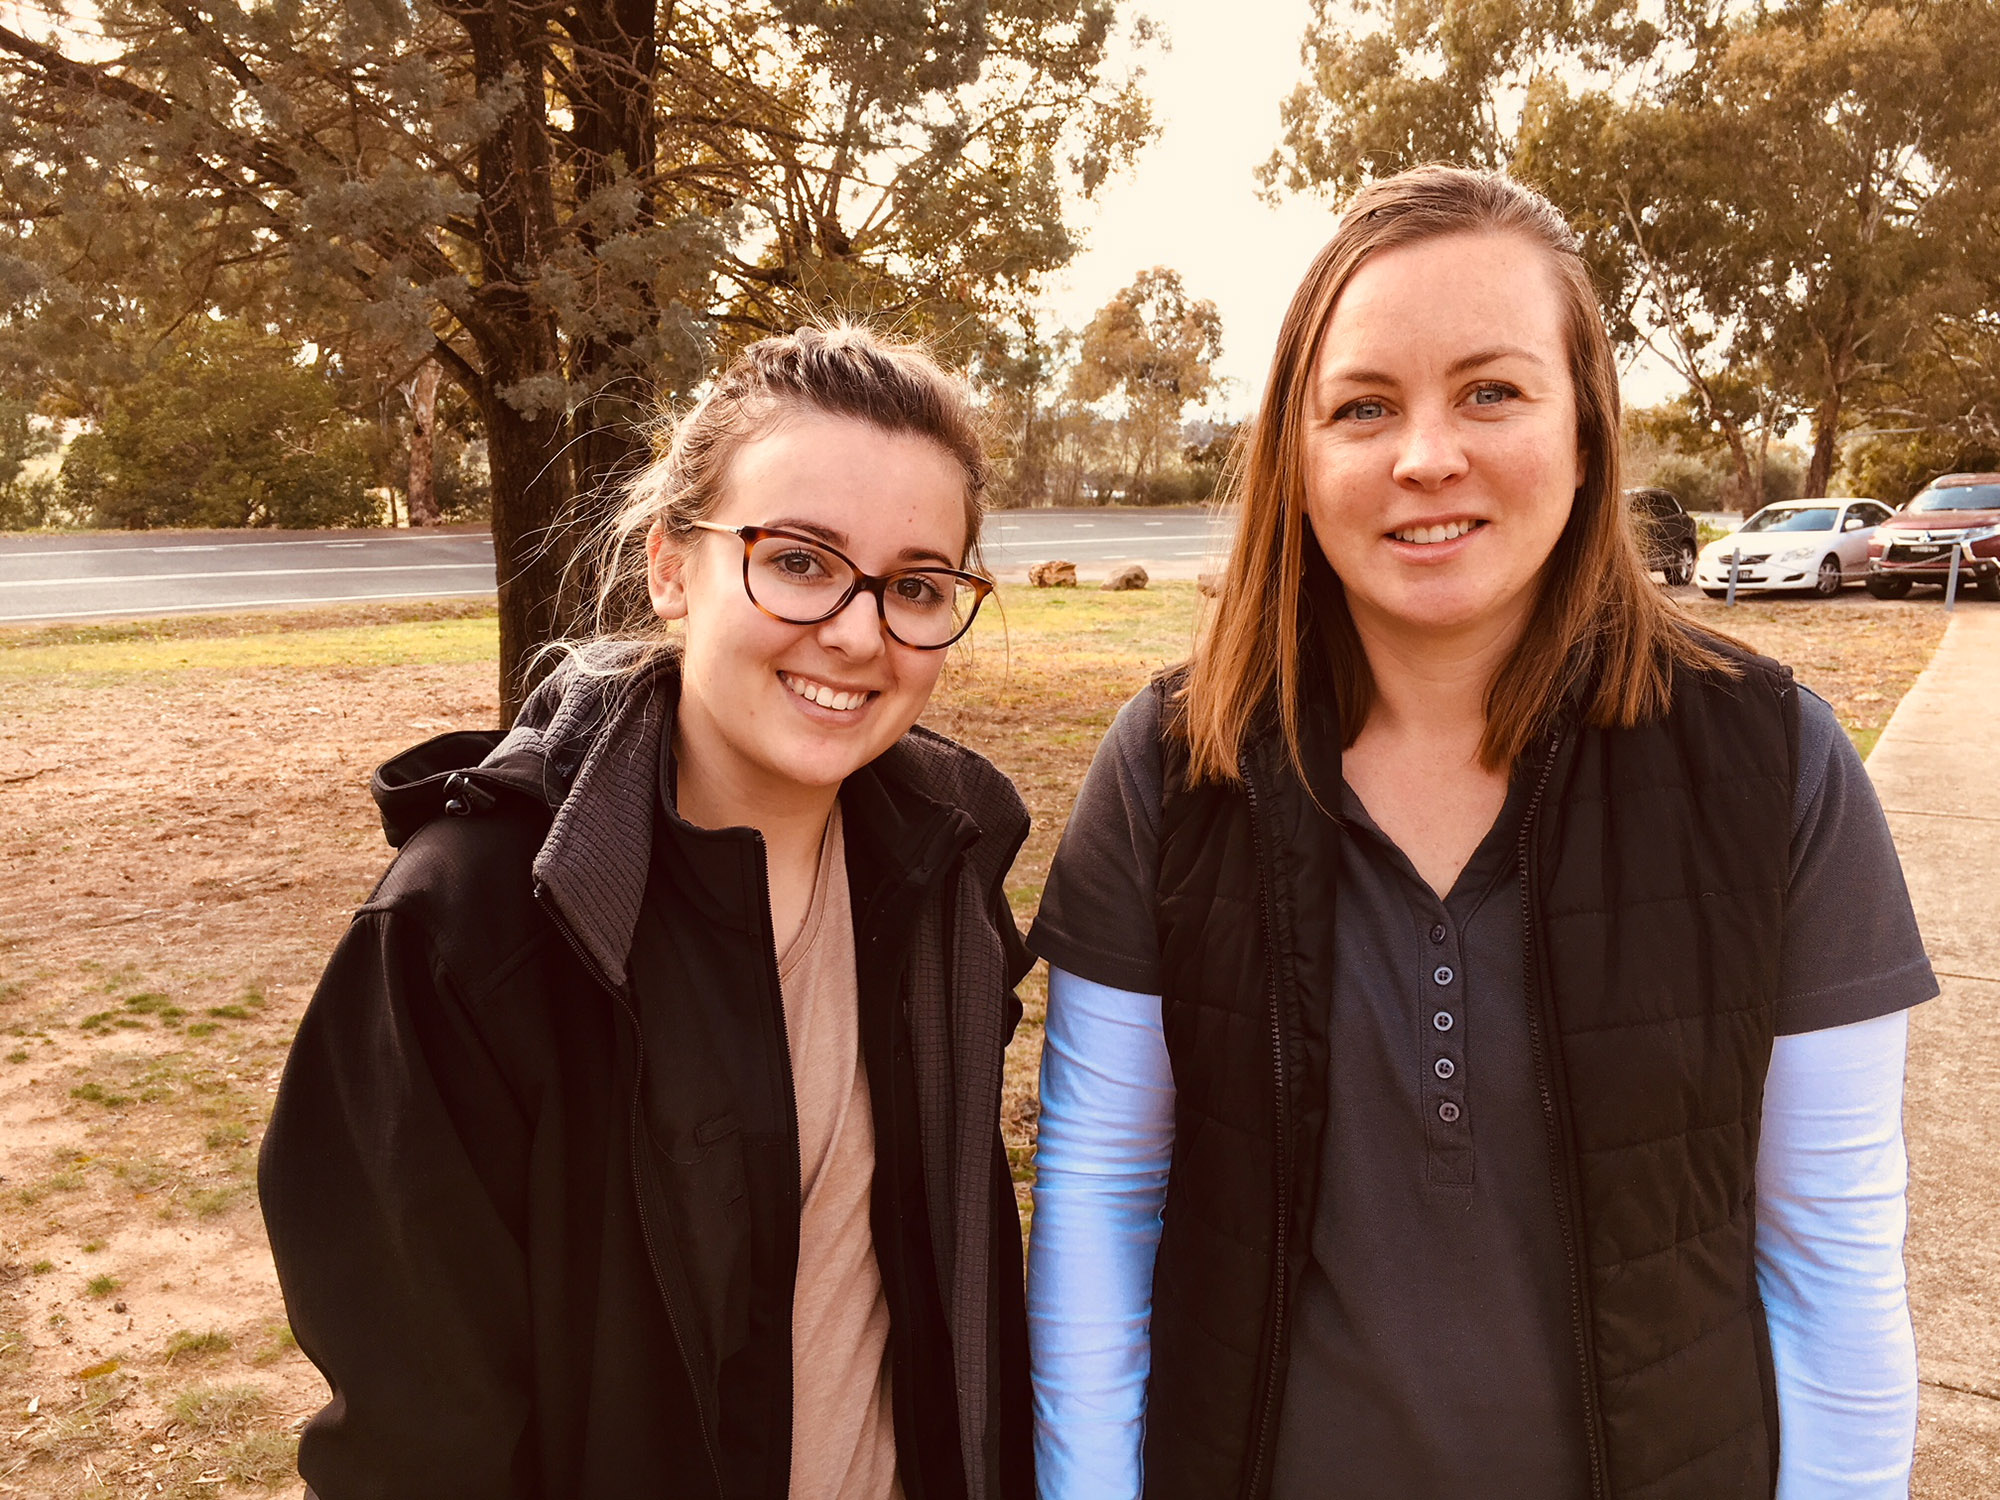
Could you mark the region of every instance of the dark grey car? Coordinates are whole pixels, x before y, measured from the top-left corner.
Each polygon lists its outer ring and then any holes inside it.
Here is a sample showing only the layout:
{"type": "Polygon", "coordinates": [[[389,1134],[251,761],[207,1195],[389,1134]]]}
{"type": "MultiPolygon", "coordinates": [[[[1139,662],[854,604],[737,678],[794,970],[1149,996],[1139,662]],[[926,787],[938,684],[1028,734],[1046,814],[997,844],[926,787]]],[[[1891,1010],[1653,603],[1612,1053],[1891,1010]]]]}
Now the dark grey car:
{"type": "Polygon", "coordinates": [[[1654,486],[1625,491],[1628,508],[1649,570],[1660,571],[1669,586],[1682,586],[1693,580],[1697,556],[1698,527],[1696,522],[1671,492],[1654,486]]]}

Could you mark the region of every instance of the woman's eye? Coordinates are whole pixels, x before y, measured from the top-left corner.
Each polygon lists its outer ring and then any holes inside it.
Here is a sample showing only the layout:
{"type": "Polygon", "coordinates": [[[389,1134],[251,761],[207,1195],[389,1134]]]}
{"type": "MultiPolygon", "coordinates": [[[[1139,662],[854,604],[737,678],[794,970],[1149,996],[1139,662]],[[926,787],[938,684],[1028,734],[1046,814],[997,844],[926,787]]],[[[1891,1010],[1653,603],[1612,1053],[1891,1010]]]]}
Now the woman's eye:
{"type": "Polygon", "coordinates": [[[1476,405],[1496,405],[1518,394],[1516,390],[1510,386],[1498,383],[1489,383],[1478,387],[1473,391],[1472,402],[1476,405]]]}
{"type": "Polygon", "coordinates": [[[779,572],[789,577],[806,578],[817,576],[826,571],[824,561],[819,554],[808,550],[798,549],[781,553],[771,560],[771,565],[779,572]]]}
{"type": "Polygon", "coordinates": [[[919,574],[907,574],[896,579],[892,586],[898,598],[907,604],[923,608],[933,608],[944,602],[945,594],[935,581],[919,574]]]}
{"type": "Polygon", "coordinates": [[[1340,407],[1335,414],[1336,420],[1350,419],[1364,421],[1378,420],[1386,415],[1388,409],[1386,403],[1376,398],[1359,398],[1340,407]]]}

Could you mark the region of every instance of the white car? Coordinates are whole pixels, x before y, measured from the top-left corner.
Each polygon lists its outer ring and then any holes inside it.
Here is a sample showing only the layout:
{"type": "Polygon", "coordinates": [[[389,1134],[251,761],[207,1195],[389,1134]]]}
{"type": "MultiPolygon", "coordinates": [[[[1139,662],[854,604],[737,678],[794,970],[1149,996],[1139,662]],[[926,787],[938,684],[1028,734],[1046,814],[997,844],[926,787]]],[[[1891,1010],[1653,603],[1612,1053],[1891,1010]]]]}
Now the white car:
{"type": "Polygon", "coordinates": [[[1873,499],[1819,498],[1780,502],[1761,508],[1734,531],[1701,549],[1694,582],[1711,598],[1723,598],[1729,590],[1733,556],[1736,561],[1736,591],[1808,590],[1821,597],[1834,597],[1846,583],[1865,581],[1868,572],[1869,542],[1877,525],[1891,514],[1890,508],[1873,499]]]}

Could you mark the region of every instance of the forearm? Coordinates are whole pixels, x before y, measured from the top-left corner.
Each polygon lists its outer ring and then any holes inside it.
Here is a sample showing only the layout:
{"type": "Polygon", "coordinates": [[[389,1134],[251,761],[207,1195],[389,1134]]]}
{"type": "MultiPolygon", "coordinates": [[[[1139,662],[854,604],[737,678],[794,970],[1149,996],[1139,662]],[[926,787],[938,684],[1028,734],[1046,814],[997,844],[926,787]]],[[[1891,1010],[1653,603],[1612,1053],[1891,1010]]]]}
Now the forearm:
{"type": "Polygon", "coordinates": [[[1869,1021],[1776,1039],[1767,1083],[1758,1168],[1757,1278],[1769,1322],[1780,1409],[1780,1500],[1848,1500],[1907,1495],[1917,1406],[1915,1354],[1903,1269],[1907,1171],[1900,1117],[1908,1015],[1898,1012],[1869,1021]]]}
{"type": "Polygon", "coordinates": [[[1160,998],[1120,991],[1053,969],[1042,1068],[1042,1102],[1028,1286],[1039,1490],[1047,1500],[1117,1500],[1138,1494],[1149,1350],[1152,1276],[1172,1145],[1173,1089],[1160,1024],[1160,998]]]}

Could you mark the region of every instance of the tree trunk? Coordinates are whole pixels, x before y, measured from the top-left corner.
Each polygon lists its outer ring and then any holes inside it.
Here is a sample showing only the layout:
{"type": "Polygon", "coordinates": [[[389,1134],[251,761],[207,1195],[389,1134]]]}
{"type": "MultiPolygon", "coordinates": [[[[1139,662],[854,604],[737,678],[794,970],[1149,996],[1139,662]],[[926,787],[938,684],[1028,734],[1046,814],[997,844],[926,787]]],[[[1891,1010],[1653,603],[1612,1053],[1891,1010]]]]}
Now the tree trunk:
{"type": "Polygon", "coordinates": [[[560,414],[525,416],[497,395],[483,404],[491,474],[491,531],[495,556],[499,617],[499,672],[502,727],[510,726],[530,690],[544,673],[533,659],[536,648],[562,635],[561,587],[571,540],[561,520],[571,512],[573,498],[567,465],[560,458],[564,420],[560,414]]]}
{"type": "Polygon", "coordinates": [[[1843,403],[1843,392],[1837,384],[1822,399],[1813,416],[1814,443],[1805,481],[1804,495],[1815,497],[1826,496],[1837,457],[1839,427],[1843,403]]]}
{"type": "Polygon", "coordinates": [[[409,525],[414,528],[437,526],[442,520],[434,489],[434,432],[440,368],[434,360],[426,359],[418,369],[410,399],[411,413],[407,507],[409,525]]]}

